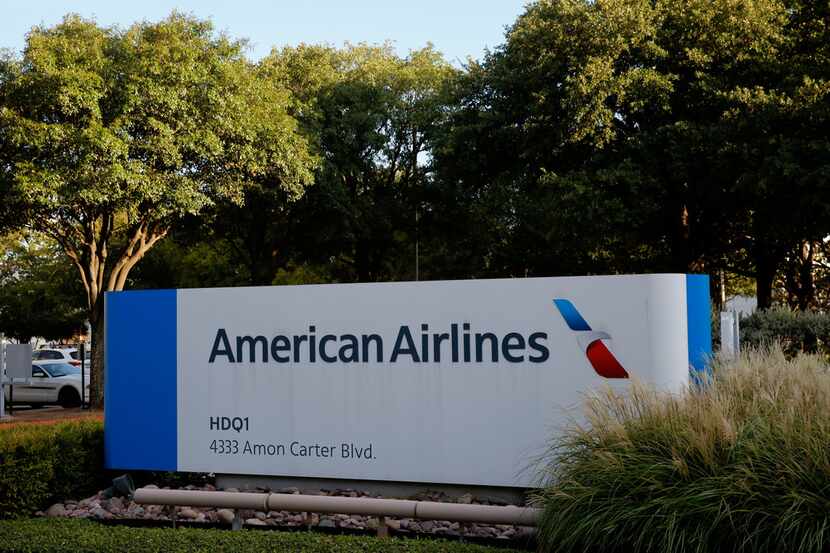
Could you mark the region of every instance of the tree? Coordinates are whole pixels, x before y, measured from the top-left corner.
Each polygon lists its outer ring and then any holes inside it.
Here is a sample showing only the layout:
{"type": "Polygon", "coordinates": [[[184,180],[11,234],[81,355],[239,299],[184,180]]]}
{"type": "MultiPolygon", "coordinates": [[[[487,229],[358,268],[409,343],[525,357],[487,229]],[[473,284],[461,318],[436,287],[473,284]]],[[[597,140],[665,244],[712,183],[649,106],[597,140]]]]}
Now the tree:
{"type": "Polygon", "coordinates": [[[66,271],[69,261],[53,242],[33,236],[14,235],[5,239],[4,253],[0,261],[0,331],[21,342],[27,342],[35,336],[54,340],[68,338],[83,331],[86,315],[83,298],[84,294],[79,281],[66,271]]]}
{"type": "Polygon", "coordinates": [[[486,253],[498,272],[515,276],[592,271],[712,271],[724,268],[756,277],[760,305],[769,305],[775,272],[806,241],[815,242],[828,234],[827,126],[828,86],[828,4],[777,0],[743,1],[723,0],[540,0],[529,5],[507,32],[505,44],[468,69],[439,155],[441,179],[462,189],[462,196],[477,205],[496,206],[484,213],[501,237],[486,253]]]}
{"type": "Polygon", "coordinates": [[[56,240],[75,265],[86,292],[88,316],[93,330],[92,402],[99,403],[103,400],[103,291],[123,290],[131,270],[180,217],[199,213],[219,197],[240,201],[251,182],[271,178],[289,195],[299,196],[310,179],[314,163],[292,117],[287,114],[288,92],[258,78],[243,55],[244,44],[214,34],[210,23],[175,13],[159,23],[138,23],[125,31],[100,26],[72,15],[53,28],[35,27],[29,34],[22,58],[6,60],[0,80],[0,149],[2,153],[4,225],[33,228],[56,240]]]}
{"type": "Polygon", "coordinates": [[[779,273],[783,272],[787,291],[793,297],[792,306],[801,309],[808,307],[816,296],[814,272],[819,262],[821,245],[830,234],[830,144],[827,139],[827,129],[830,124],[830,5],[826,2],[785,0],[780,3],[787,14],[781,27],[782,38],[776,54],[765,67],[768,78],[762,82],[736,90],[731,97],[735,107],[727,114],[729,123],[741,134],[736,140],[742,151],[740,185],[748,201],[750,226],[745,248],[750,254],[756,275],[758,304],[760,308],[770,307],[774,298],[774,284],[779,273]]]}
{"type": "Polygon", "coordinates": [[[328,264],[333,279],[361,282],[415,277],[415,252],[418,211],[422,212],[424,188],[431,182],[430,139],[445,111],[444,86],[456,73],[432,47],[412,52],[405,58],[398,57],[389,46],[349,45],[342,49],[302,45],[273,52],[262,64],[272,78],[293,91],[296,102],[294,109],[313,140],[322,160],[314,186],[285,219],[291,227],[292,245],[283,244],[282,248],[302,249],[300,261],[317,265],[328,264]],[[311,233],[308,224],[312,219],[315,224],[311,233]]]}

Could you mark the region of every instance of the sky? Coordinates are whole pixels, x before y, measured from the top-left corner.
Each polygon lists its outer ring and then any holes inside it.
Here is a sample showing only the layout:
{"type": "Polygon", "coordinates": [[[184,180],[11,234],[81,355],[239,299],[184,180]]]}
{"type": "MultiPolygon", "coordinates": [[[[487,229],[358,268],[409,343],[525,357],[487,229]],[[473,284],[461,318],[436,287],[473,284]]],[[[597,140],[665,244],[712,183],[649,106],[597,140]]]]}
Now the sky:
{"type": "Polygon", "coordinates": [[[125,27],[136,21],[162,19],[174,9],[212,20],[218,30],[227,32],[232,38],[248,38],[251,44],[249,55],[254,60],[269,54],[272,47],[305,43],[327,43],[339,46],[347,41],[377,43],[391,40],[400,55],[406,55],[410,50],[421,48],[430,42],[452,63],[460,66],[469,57],[480,59],[487,47],[492,48],[502,43],[506,26],[511,24],[523,10],[527,0],[212,0],[53,0],[0,0],[0,48],[22,49],[28,29],[37,24],[55,25],[69,11],[94,19],[103,26],[115,25],[125,27]]]}

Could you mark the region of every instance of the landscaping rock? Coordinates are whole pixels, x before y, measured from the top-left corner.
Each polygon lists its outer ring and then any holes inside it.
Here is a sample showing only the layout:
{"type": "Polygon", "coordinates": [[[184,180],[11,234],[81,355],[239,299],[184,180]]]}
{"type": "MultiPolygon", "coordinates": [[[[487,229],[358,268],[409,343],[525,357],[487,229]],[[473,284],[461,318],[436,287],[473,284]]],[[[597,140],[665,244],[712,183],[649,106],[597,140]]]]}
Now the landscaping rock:
{"type": "Polygon", "coordinates": [[[377,528],[378,524],[377,519],[372,519],[367,522],[355,516],[356,517],[351,517],[343,521],[342,526],[346,527],[359,528],[364,528],[368,523],[368,527],[377,528]]]}
{"type": "Polygon", "coordinates": [[[268,524],[267,523],[259,519],[255,518],[250,518],[246,520],[245,521],[245,525],[250,526],[265,526],[268,524]]]}
{"type": "Polygon", "coordinates": [[[99,506],[91,510],[91,515],[95,518],[101,520],[101,519],[106,520],[113,518],[113,514],[105,510],[99,506]]]}
{"type": "Polygon", "coordinates": [[[385,523],[387,527],[391,529],[396,531],[401,529],[401,521],[394,519],[386,519],[385,523]]]}
{"type": "Polygon", "coordinates": [[[192,520],[197,518],[199,514],[194,510],[190,508],[186,507],[179,510],[178,516],[183,519],[192,520]]]}
{"type": "MultiPolygon", "coordinates": [[[[142,506],[122,498],[107,498],[100,493],[79,501],[68,501],[54,504],[44,512],[39,512],[37,516],[98,519],[127,518],[139,520],[168,520],[177,519],[199,522],[217,522],[228,525],[233,523],[235,510],[183,507],[176,508],[153,505],[142,506]]],[[[355,529],[377,528],[381,522],[375,517],[344,514],[321,515],[314,513],[275,511],[266,512],[249,509],[238,510],[241,519],[249,526],[304,527],[355,529]]],[[[534,533],[533,529],[516,527],[511,525],[461,524],[456,522],[385,518],[384,524],[386,528],[396,531],[446,536],[457,536],[525,540],[534,533]]],[[[463,504],[493,504],[494,500],[475,496],[470,493],[455,497],[439,492],[430,491],[417,495],[420,500],[451,502],[463,504]]],[[[302,492],[296,487],[281,488],[280,493],[351,497],[383,497],[351,489],[323,490],[307,490],[302,492]]],[[[180,489],[212,490],[216,489],[211,485],[185,487],[180,489]]],[[[238,488],[230,488],[225,491],[236,492],[238,488]]],[[[148,488],[157,488],[151,484],[148,488]]]]}
{"type": "Polygon", "coordinates": [[[44,514],[48,517],[61,517],[66,516],[66,509],[62,503],[56,503],[48,508],[44,514]]]}

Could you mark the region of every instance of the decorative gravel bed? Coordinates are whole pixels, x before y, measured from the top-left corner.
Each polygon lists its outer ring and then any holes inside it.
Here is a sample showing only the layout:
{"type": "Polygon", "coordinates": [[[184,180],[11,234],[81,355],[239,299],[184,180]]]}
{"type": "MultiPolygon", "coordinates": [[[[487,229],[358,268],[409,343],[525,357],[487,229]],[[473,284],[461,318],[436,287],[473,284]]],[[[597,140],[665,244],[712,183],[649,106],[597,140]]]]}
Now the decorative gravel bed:
{"type": "MultiPolygon", "coordinates": [[[[227,509],[164,506],[158,505],[139,505],[126,498],[110,497],[104,491],[84,499],[54,504],[45,511],[36,512],[36,516],[62,518],[116,520],[181,521],[191,523],[209,523],[230,525],[234,517],[234,511],[227,509]]],[[[527,541],[533,537],[533,528],[508,525],[465,524],[459,522],[386,518],[384,524],[395,533],[455,537],[462,537],[527,541]]],[[[241,510],[240,515],[248,527],[312,527],[325,529],[364,530],[376,529],[379,524],[378,518],[360,515],[303,513],[299,512],[241,510]]],[[[506,505],[504,502],[476,498],[468,493],[454,500],[442,492],[428,492],[408,498],[417,500],[496,505],[506,505]]],[[[381,497],[350,489],[308,491],[308,495],[319,495],[349,497],[381,497]]],[[[299,494],[297,487],[277,490],[256,489],[244,491],[299,494]]],[[[178,489],[190,490],[215,491],[215,487],[209,483],[201,486],[190,485],[178,489]]],[[[222,491],[235,492],[240,491],[230,488],[222,491]]],[[[154,484],[144,487],[157,488],[154,484]]]]}

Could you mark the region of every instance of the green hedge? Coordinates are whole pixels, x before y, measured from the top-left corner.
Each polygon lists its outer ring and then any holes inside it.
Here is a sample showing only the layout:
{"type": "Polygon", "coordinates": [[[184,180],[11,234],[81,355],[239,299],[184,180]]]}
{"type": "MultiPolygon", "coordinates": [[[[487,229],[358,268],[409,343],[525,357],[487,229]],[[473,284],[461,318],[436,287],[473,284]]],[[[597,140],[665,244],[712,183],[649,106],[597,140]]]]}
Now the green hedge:
{"type": "Polygon", "coordinates": [[[99,421],[75,421],[55,424],[18,424],[0,426],[0,519],[27,516],[55,501],[88,496],[108,485],[110,478],[103,469],[103,424],[99,421]]]}
{"type": "Polygon", "coordinates": [[[104,526],[93,522],[80,520],[42,520],[0,521],[0,553],[102,553],[189,552],[202,551],[235,553],[243,551],[247,553],[284,551],[299,552],[353,552],[370,553],[375,552],[394,553],[469,553],[508,552],[512,550],[432,539],[383,539],[364,537],[329,535],[310,532],[255,531],[249,530],[237,531],[183,528],[179,529],[153,529],[104,526]]]}
{"type": "Polygon", "coordinates": [[[572,553],[594,551],[606,553],[653,552],[709,553],[714,552],[747,553],[774,551],[793,553],[822,553],[830,550],[830,368],[819,356],[786,357],[780,348],[763,352],[747,352],[726,366],[716,366],[714,381],[701,388],[670,396],[636,384],[624,393],[602,392],[586,400],[587,425],[571,428],[567,435],[553,444],[542,473],[544,489],[536,498],[544,510],[538,534],[544,550],[572,553]]]}
{"type": "Polygon", "coordinates": [[[767,346],[773,343],[780,343],[786,354],[791,356],[801,352],[822,354],[826,357],[830,357],[830,314],[826,313],[807,311],[794,311],[784,308],[776,308],[757,312],[741,319],[740,328],[742,343],[749,346],[760,347],[767,346]]]}

